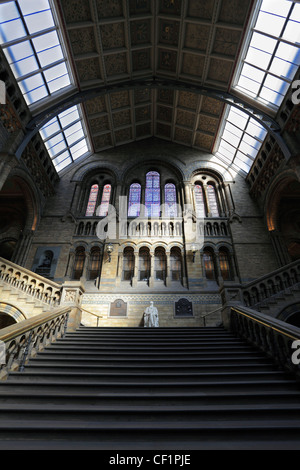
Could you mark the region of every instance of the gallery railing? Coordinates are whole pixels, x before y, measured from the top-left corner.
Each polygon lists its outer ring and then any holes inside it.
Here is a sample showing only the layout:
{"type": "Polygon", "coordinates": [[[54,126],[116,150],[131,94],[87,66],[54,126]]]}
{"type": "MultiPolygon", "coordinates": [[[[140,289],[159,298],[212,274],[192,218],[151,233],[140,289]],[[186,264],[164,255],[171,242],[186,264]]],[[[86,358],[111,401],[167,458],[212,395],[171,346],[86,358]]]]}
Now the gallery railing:
{"type": "Polygon", "coordinates": [[[12,287],[22,291],[39,301],[40,301],[54,307],[59,305],[61,296],[61,285],[54,282],[43,277],[12,262],[2,258],[0,258],[0,280],[1,280],[12,287]]]}

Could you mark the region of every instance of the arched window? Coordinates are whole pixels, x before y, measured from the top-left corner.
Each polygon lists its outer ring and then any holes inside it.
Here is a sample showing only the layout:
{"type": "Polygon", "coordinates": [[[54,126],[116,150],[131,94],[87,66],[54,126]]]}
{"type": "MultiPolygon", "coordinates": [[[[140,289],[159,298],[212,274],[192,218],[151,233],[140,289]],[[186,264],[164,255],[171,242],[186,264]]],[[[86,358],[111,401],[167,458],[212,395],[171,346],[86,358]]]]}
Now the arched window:
{"type": "Polygon", "coordinates": [[[182,262],[180,249],[176,247],[171,249],[170,258],[170,268],[171,280],[174,281],[181,281],[182,277],[182,262]]]}
{"type": "Polygon", "coordinates": [[[219,258],[221,275],[224,281],[225,280],[230,280],[231,278],[230,265],[229,256],[227,251],[223,249],[219,251],[219,258]]]}
{"type": "Polygon", "coordinates": [[[101,252],[99,247],[93,247],[91,250],[90,260],[89,273],[89,280],[93,280],[97,278],[99,276],[100,272],[100,268],[101,252]]]}
{"type": "Polygon", "coordinates": [[[98,216],[102,216],[104,217],[107,215],[111,192],[111,186],[110,184],[106,184],[103,189],[101,203],[98,213],[98,216]]]}
{"type": "Polygon", "coordinates": [[[141,248],[139,252],[139,280],[142,281],[148,281],[150,277],[150,254],[148,249],[146,248],[141,248]]]}
{"type": "Polygon", "coordinates": [[[205,209],[205,204],[204,200],[203,189],[201,185],[197,184],[196,184],[194,188],[195,204],[196,213],[196,217],[200,218],[204,218],[206,216],[205,209]]]}
{"type": "Polygon", "coordinates": [[[205,249],[203,253],[203,258],[205,274],[206,278],[210,280],[215,280],[215,273],[214,258],[213,254],[209,249],[205,249]]]}
{"type": "Polygon", "coordinates": [[[85,260],[85,250],[83,247],[79,247],[76,249],[74,263],[73,276],[72,276],[74,280],[79,280],[83,273],[83,269],[85,260]]]}
{"type": "Polygon", "coordinates": [[[170,183],[166,184],[164,189],[165,195],[165,203],[164,208],[166,217],[177,217],[178,213],[177,212],[177,205],[176,188],[174,184],[173,183],[170,183]]]}
{"type": "Polygon", "coordinates": [[[122,277],[124,281],[131,281],[134,275],[134,251],[132,247],[127,247],[124,249],[123,258],[123,275],[122,277]]]}
{"type": "Polygon", "coordinates": [[[146,174],[145,204],[146,208],[146,216],[151,217],[160,217],[160,177],[159,172],[151,171],[146,174]]]}
{"type": "Polygon", "coordinates": [[[140,214],[140,210],[141,190],[141,185],[138,183],[134,183],[130,185],[129,197],[128,206],[128,216],[131,217],[138,217],[140,214]]]}
{"type": "Polygon", "coordinates": [[[166,277],[166,259],[165,250],[162,248],[157,248],[155,249],[154,262],[155,280],[160,281],[165,281],[166,277]]]}
{"type": "Polygon", "coordinates": [[[98,184],[95,184],[91,186],[88,202],[85,216],[92,216],[94,215],[97,199],[99,189],[98,184]]]}
{"type": "Polygon", "coordinates": [[[207,190],[208,204],[210,212],[213,217],[219,217],[219,212],[217,200],[216,190],[214,186],[215,185],[209,184],[207,186],[207,190]]]}

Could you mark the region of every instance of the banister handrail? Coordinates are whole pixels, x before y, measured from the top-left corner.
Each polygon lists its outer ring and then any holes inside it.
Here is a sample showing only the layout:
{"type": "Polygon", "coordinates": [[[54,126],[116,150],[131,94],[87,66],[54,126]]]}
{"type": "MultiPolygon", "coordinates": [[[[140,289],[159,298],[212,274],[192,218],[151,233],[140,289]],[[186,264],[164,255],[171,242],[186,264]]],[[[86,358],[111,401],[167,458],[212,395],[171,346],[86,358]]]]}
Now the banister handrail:
{"type": "Polygon", "coordinates": [[[19,272],[21,272],[34,278],[45,284],[45,283],[49,285],[55,289],[60,290],[62,286],[62,285],[44,277],[28,269],[16,264],[9,260],[0,257],[0,263],[6,264],[19,272]]]}
{"type": "Polygon", "coordinates": [[[300,347],[300,328],[294,326],[270,316],[240,305],[239,306],[230,308],[230,320],[228,324],[228,329],[235,334],[261,350],[269,357],[273,359],[276,364],[281,368],[293,374],[300,380],[300,361],[294,361],[293,354],[295,347],[300,347]]]}
{"type": "Polygon", "coordinates": [[[1,351],[6,358],[1,357],[0,370],[0,380],[6,380],[11,371],[23,371],[25,365],[30,357],[34,357],[38,352],[43,350],[47,346],[58,339],[64,336],[66,332],[69,316],[72,310],[73,306],[59,308],[46,314],[44,313],[7,327],[0,330],[1,351]],[[2,347],[4,345],[4,353],[2,347]]]}
{"type": "Polygon", "coordinates": [[[300,265],[300,260],[296,260],[292,262],[275,270],[264,275],[249,282],[245,284],[243,284],[242,288],[246,290],[248,289],[254,285],[261,283],[265,280],[271,278],[288,270],[291,269],[296,266],[300,265]]]}

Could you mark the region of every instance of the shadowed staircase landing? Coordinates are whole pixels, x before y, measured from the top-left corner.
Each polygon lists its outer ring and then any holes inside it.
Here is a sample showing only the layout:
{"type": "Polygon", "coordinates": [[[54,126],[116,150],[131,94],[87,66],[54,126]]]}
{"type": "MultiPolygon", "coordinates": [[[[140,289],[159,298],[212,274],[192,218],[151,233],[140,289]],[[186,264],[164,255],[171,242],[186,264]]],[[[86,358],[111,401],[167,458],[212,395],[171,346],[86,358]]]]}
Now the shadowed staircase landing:
{"type": "Polygon", "coordinates": [[[140,449],[145,450],[174,449],[178,450],[211,449],[298,449],[300,440],[300,391],[297,381],[279,369],[260,352],[221,327],[199,328],[93,328],[81,327],[50,346],[30,361],[23,372],[10,373],[8,380],[0,383],[0,449],[140,449]]]}

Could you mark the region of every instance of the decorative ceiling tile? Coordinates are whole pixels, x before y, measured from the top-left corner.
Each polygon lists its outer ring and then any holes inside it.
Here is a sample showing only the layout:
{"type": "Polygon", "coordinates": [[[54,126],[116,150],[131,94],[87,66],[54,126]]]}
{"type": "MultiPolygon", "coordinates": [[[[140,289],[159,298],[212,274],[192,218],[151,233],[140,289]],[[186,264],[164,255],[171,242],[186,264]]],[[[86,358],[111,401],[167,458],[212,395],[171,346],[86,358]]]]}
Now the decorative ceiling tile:
{"type": "Polygon", "coordinates": [[[139,71],[150,69],[151,65],[151,51],[149,47],[148,49],[146,49],[135,51],[132,52],[132,68],[134,72],[139,71]]]}
{"type": "Polygon", "coordinates": [[[92,52],[97,52],[96,44],[95,40],[94,29],[92,28],[80,28],[74,29],[69,30],[69,37],[72,49],[75,56],[80,54],[84,54],[92,52]]]}
{"type": "Polygon", "coordinates": [[[178,105],[183,107],[188,108],[195,110],[196,110],[197,105],[198,101],[199,98],[197,94],[191,92],[181,91],[178,94],[178,105]]]}
{"type": "Polygon", "coordinates": [[[136,127],[136,137],[139,138],[143,137],[147,137],[151,135],[152,135],[151,123],[144,123],[146,124],[138,125],[136,127]]]}
{"type": "Polygon", "coordinates": [[[212,148],[212,146],[214,142],[214,138],[215,137],[200,133],[197,133],[195,139],[195,146],[199,147],[200,148],[205,149],[210,152],[212,148]]]}
{"type": "Polygon", "coordinates": [[[110,1],[102,0],[96,0],[96,2],[98,13],[99,19],[113,17],[119,17],[123,16],[123,4],[122,0],[108,0],[110,1]]]}
{"type": "Polygon", "coordinates": [[[167,19],[162,19],[159,23],[159,42],[163,44],[173,45],[176,46],[178,45],[179,35],[179,31],[180,23],[177,21],[171,21],[167,19]]]}
{"type": "Polygon", "coordinates": [[[108,118],[105,114],[104,116],[98,117],[90,120],[90,124],[91,130],[93,133],[101,132],[109,130],[109,125],[108,118]]]}
{"type": "Polygon", "coordinates": [[[171,72],[175,72],[176,71],[177,59],[177,52],[169,50],[159,50],[159,53],[158,58],[159,56],[158,68],[162,69],[163,70],[171,72]]]}
{"type": "Polygon", "coordinates": [[[61,3],[66,22],[69,23],[73,23],[87,21],[91,21],[91,13],[90,9],[89,0],[61,0],[61,3]]]}
{"type": "Polygon", "coordinates": [[[105,99],[104,96],[97,96],[97,97],[90,100],[87,100],[85,103],[86,109],[89,114],[94,114],[101,113],[105,111],[106,111],[105,99]]]}
{"type": "Polygon", "coordinates": [[[219,116],[223,108],[224,104],[220,101],[216,99],[208,97],[204,97],[202,102],[201,111],[201,112],[210,114],[215,116],[219,116]]]}
{"type": "Polygon", "coordinates": [[[111,135],[110,133],[106,133],[106,134],[94,136],[94,142],[95,148],[96,150],[100,150],[107,147],[112,146],[112,140],[111,135]]]}
{"type": "Polygon", "coordinates": [[[106,55],[104,59],[105,61],[106,72],[107,76],[113,76],[123,74],[128,72],[127,68],[127,64],[126,53],[118,53],[116,54],[111,54],[107,56],[106,55]]]}
{"type": "Polygon", "coordinates": [[[194,114],[187,111],[184,111],[179,109],[177,112],[176,120],[176,124],[177,124],[191,128],[194,126],[195,116],[194,114]]]}
{"type": "Polygon", "coordinates": [[[184,45],[188,48],[193,49],[200,51],[206,51],[208,43],[210,32],[211,27],[200,24],[191,23],[187,23],[186,28],[185,41],[184,45]]]}
{"type": "Polygon", "coordinates": [[[241,37],[241,32],[236,30],[224,28],[216,28],[215,38],[212,50],[213,53],[215,53],[233,57],[236,55],[239,45],[241,37]]]}
{"type": "Polygon", "coordinates": [[[135,118],[136,122],[145,121],[150,119],[151,117],[151,108],[148,104],[148,106],[137,107],[135,110],[135,118]]]}
{"type": "Polygon", "coordinates": [[[146,19],[146,20],[131,21],[130,24],[130,28],[131,44],[133,45],[137,45],[149,43],[151,38],[151,21],[146,19]]]}
{"type": "Polygon", "coordinates": [[[172,108],[158,105],[157,108],[157,119],[160,120],[168,122],[171,122],[172,118],[173,111],[172,108]]]}
{"type": "Polygon", "coordinates": [[[172,105],[174,100],[174,92],[173,90],[165,89],[159,89],[157,93],[157,97],[158,101],[167,104],[172,105]]]}
{"type": "Polygon", "coordinates": [[[220,82],[228,83],[231,76],[231,75],[233,64],[231,61],[229,61],[218,59],[211,58],[210,61],[209,68],[207,76],[207,79],[220,82]]]}
{"type": "Polygon", "coordinates": [[[182,0],[160,0],[159,3],[159,9],[160,13],[165,13],[169,15],[179,15],[181,14],[182,0]]]}
{"type": "Polygon", "coordinates": [[[129,0],[129,8],[130,14],[135,15],[143,14],[152,12],[151,11],[151,4],[150,0],[129,0]]]}
{"type": "Polygon", "coordinates": [[[119,23],[105,24],[101,25],[101,34],[102,46],[104,50],[117,48],[121,48],[125,46],[124,23],[123,22],[119,23]]]}
{"type": "Polygon", "coordinates": [[[135,104],[143,103],[151,100],[151,90],[146,88],[144,89],[138,89],[134,91],[134,100],[135,104]]]}
{"type": "Polygon", "coordinates": [[[203,75],[204,69],[205,57],[203,56],[195,55],[197,54],[184,53],[183,56],[183,60],[181,73],[184,74],[195,76],[199,79],[201,79],[203,75]]]}
{"type": "Polygon", "coordinates": [[[249,2],[237,0],[222,0],[222,3],[219,15],[218,21],[233,24],[239,25],[243,25],[245,21],[248,11],[249,6],[249,2]]]}
{"type": "Polygon", "coordinates": [[[192,141],[192,137],[193,135],[191,131],[177,127],[176,126],[175,131],[174,139],[179,142],[183,143],[187,145],[191,145],[192,141]]]}
{"type": "Polygon", "coordinates": [[[218,124],[218,120],[209,117],[207,116],[201,115],[199,116],[198,125],[198,130],[201,130],[210,133],[214,134],[217,130],[218,124]]]}
{"type": "Polygon", "coordinates": [[[131,118],[130,111],[129,109],[114,113],[113,114],[113,122],[115,127],[119,127],[130,124],[131,122],[131,118]]]}
{"type": "Polygon", "coordinates": [[[128,142],[128,141],[132,140],[132,131],[131,127],[123,129],[122,129],[115,131],[115,139],[117,144],[124,142],[128,142]]]}
{"type": "Polygon", "coordinates": [[[125,90],[125,91],[118,92],[112,93],[110,94],[111,108],[113,109],[129,106],[130,103],[129,98],[129,92],[125,90]]]}
{"type": "Polygon", "coordinates": [[[81,60],[76,62],[78,74],[79,78],[82,82],[91,80],[100,79],[102,78],[100,68],[99,61],[96,57],[92,59],[87,59],[81,60]]]}
{"type": "Polygon", "coordinates": [[[188,5],[188,16],[193,17],[201,18],[202,19],[211,20],[213,16],[214,7],[215,1],[213,0],[201,0],[201,2],[193,0],[189,0],[188,5]]]}

